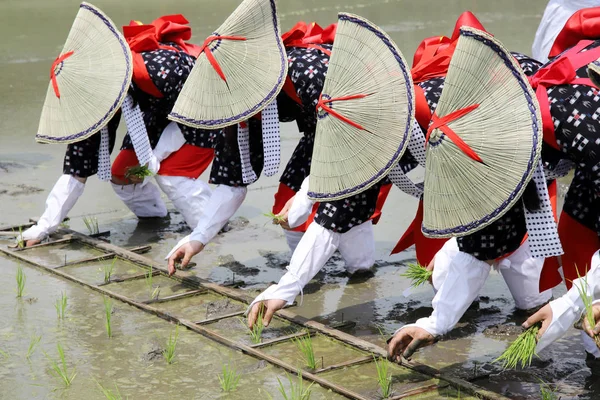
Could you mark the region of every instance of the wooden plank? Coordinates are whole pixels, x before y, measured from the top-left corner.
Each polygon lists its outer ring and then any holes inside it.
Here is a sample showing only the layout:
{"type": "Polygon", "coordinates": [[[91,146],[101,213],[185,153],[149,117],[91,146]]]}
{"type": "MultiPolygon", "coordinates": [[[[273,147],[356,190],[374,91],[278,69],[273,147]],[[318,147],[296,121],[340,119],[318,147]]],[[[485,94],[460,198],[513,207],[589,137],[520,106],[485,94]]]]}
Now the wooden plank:
{"type": "Polygon", "coordinates": [[[14,251],[26,251],[32,249],[50,246],[59,244],[66,243],[73,241],[73,237],[63,237],[65,238],[58,239],[56,240],[38,244],[31,246],[20,248],[15,248],[14,251]]]}
{"type": "MultiPolygon", "coordinates": [[[[147,277],[149,273],[141,273],[139,274],[131,275],[123,277],[112,278],[112,276],[110,282],[104,282],[100,284],[97,285],[99,286],[105,286],[114,283],[118,283],[136,280],[143,279],[147,277]]],[[[161,271],[153,271],[152,274],[153,278],[155,276],[161,275],[161,271]]]]}
{"type": "MultiPolygon", "coordinates": [[[[320,323],[298,315],[287,309],[282,309],[275,314],[289,321],[317,331],[352,346],[376,355],[387,357],[387,351],[383,348],[362,339],[355,337],[344,332],[332,329],[320,323]]],[[[448,375],[443,375],[439,370],[417,362],[404,360],[401,365],[412,370],[449,382],[454,388],[459,388],[467,394],[475,395],[481,398],[489,400],[509,400],[507,397],[480,387],[465,380],[448,375]]],[[[191,272],[177,270],[172,278],[196,287],[204,287],[220,294],[248,304],[252,302],[255,298],[242,290],[225,287],[219,285],[198,277],[191,272]]],[[[123,258],[144,265],[150,266],[168,275],[168,272],[164,264],[159,264],[145,257],[127,251],[114,245],[91,238],[69,229],[61,228],[61,232],[65,234],[71,234],[79,240],[90,245],[106,251],[114,252],[123,258]]]]}
{"type": "Polygon", "coordinates": [[[193,296],[200,294],[203,294],[209,292],[205,289],[198,289],[187,292],[177,294],[170,296],[149,300],[143,302],[144,304],[148,304],[161,303],[176,300],[193,296]]]}
{"type": "Polygon", "coordinates": [[[366,356],[360,358],[332,365],[324,368],[318,369],[313,372],[314,374],[318,374],[335,370],[340,369],[351,366],[360,365],[375,361],[372,356],[366,356]]]}
{"type": "Polygon", "coordinates": [[[240,311],[236,312],[225,314],[218,316],[206,319],[196,322],[194,323],[200,325],[204,325],[219,321],[223,319],[225,319],[242,315],[246,312],[244,311],[240,311]]]}
{"type": "Polygon", "coordinates": [[[309,335],[314,337],[315,332],[306,331],[303,331],[283,336],[266,341],[259,343],[254,344],[249,347],[256,348],[261,348],[269,346],[294,339],[299,337],[303,337],[309,335]]]}
{"type": "MultiPolygon", "coordinates": [[[[85,263],[92,262],[102,261],[119,256],[114,253],[107,253],[102,255],[74,260],[68,262],[64,265],[55,268],[62,268],[68,266],[85,263]]],[[[140,254],[142,254],[147,252],[153,247],[149,245],[145,245],[143,246],[139,246],[131,248],[125,250],[140,254]]]]}
{"type": "Polygon", "coordinates": [[[432,384],[427,386],[410,390],[407,391],[392,397],[388,399],[391,400],[399,400],[407,398],[413,396],[429,392],[449,386],[447,385],[432,384]]]}

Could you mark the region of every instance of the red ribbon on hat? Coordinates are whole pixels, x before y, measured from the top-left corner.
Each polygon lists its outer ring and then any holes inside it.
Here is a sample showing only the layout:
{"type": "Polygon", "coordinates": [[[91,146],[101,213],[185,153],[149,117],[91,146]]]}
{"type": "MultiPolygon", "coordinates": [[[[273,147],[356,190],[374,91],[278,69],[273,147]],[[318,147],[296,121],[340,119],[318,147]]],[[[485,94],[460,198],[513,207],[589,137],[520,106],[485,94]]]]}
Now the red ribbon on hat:
{"type": "Polygon", "coordinates": [[[192,35],[191,29],[188,25],[188,20],[181,14],[163,16],[155,20],[150,24],[144,25],[137,21],[131,21],[129,25],[123,27],[124,36],[132,52],[133,60],[133,80],[140,89],[149,94],[161,99],[163,95],[154,84],[148,73],[144,60],[140,53],[161,49],[175,51],[182,51],[194,57],[198,57],[201,51],[199,46],[186,42],[192,35]],[[166,42],[175,43],[178,47],[165,45],[166,42]]]}
{"type": "Polygon", "coordinates": [[[324,29],[314,22],[307,25],[304,21],[300,21],[290,30],[282,35],[282,39],[285,47],[291,47],[314,48],[319,50],[330,56],[332,52],[319,45],[324,44],[333,44],[334,39],[337,27],[337,23],[331,24],[324,29]]]}
{"type": "Polygon", "coordinates": [[[65,60],[74,54],[74,51],[70,51],[56,58],[51,67],[50,76],[53,88],[54,91],[57,98],[60,98],[60,93],[57,80],[56,77],[56,67],[60,64],[65,60]]]}
{"type": "Polygon", "coordinates": [[[426,139],[426,143],[428,142],[432,131],[435,129],[439,129],[446,134],[447,137],[454,143],[470,158],[478,162],[483,163],[482,159],[478,156],[476,152],[457,135],[447,124],[460,118],[478,108],[479,104],[474,104],[472,105],[455,111],[441,118],[434,112],[432,118],[432,122],[427,132],[426,139]]]}
{"type": "Polygon", "coordinates": [[[326,112],[344,122],[356,128],[362,130],[366,130],[361,125],[338,113],[326,104],[331,103],[335,101],[343,101],[363,98],[369,96],[369,94],[362,94],[352,95],[335,98],[323,99],[322,93],[319,97],[319,100],[316,107],[317,111],[321,108],[326,112]]]}
{"type": "Polygon", "coordinates": [[[570,47],[574,46],[580,41],[585,39],[594,40],[600,38],[600,7],[593,7],[579,10],[572,15],[567,21],[555,40],[548,56],[550,58],[555,57],[570,47]]]}
{"type": "Polygon", "coordinates": [[[413,57],[413,64],[411,72],[414,83],[422,82],[437,77],[441,77],[446,75],[453,54],[460,34],[460,28],[466,26],[485,31],[485,29],[476,17],[469,10],[460,15],[456,23],[452,36],[449,38],[445,36],[437,36],[424,39],[419,46],[413,57]]]}
{"type": "Polygon", "coordinates": [[[226,78],[218,62],[214,57],[209,47],[212,42],[218,40],[225,40],[244,41],[248,39],[241,36],[229,36],[211,35],[206,39],[201,47],[200,53],[204,53],[210,63],[221,78],[222,80],[226,82],[226,78]]]}
{"type": "Polygon", "coordinates": [[[547,66],[539,70],[532,76],[528,78],[532,87],[536,92],[536,96],[540,105],[540,110],[542,118],[544,141],[549,145],[556,149],[560,149],[556,141],[553,121],[550,111],[550,107],[547,90],[550,87],[565,84],[580,84],[595,87],[589,78],[577,78],[576,73],[577,69],[597,59],[599,56],[600,49],[594,49],[580,53],[581,50],[590,45],[594,41],[583,40],[565,53],[558,59],[547,66]]]}

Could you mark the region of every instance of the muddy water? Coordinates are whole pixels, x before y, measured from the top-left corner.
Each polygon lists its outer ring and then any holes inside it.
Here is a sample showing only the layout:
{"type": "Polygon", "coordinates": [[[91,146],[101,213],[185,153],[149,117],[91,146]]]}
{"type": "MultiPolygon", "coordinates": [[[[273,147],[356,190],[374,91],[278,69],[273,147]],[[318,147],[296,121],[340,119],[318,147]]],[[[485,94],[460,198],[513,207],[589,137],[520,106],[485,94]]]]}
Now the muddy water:
{"type": "MultiPolygon", "coordinates": [[[[43,338],[39,348],[56,357],[55,340],[63,340],[71,364],[80,372],[72,389],[66,394],[67,398],[99,397],[92,376],[107,386],[115,382],[132,398],[183,391],[191,398],[219,398],[215,373],[207,361],[237,359],[244,368],[257,368],[256,363],[182,332],[182,345],[189,349],[176,366],[166,368],[162,362],[141,361],[143,355],[129,353],[129,349],[140,348],[150,353],[164,342],[172,326],[129,312],[126,306],[117,307],[116,337],[108,342],[102,334],[102,298],[28,268],[28,293],[37,296],[38,301],[16,301],[11,289],[0,290],[0,308],[3,314],[0,347],[12,356],[1,361],[0,393],[13,393],[10,398],[61,398],[62,391],[51,392],[57,383],[47,372],[47,361],[39,351],[34,355],[35,367],[22,360],[32,332],[38,329],[43,338]],[[61,325],[57,324],[53,303],[61,290],[66,290],[70,299],[69,318],[61,325]],[[207,383],[199,385],[197,376],[207,377],[207,383]],[[180,369],[193,371],[178,379],[180,369]]],[[[19,223],[42,212],[45,198],[61,171],[64,146],[35,144],[33,138],[47,85],[48,68],[60,49],[77,9],[77,0],[4,0],[0,2],[0,34],[4,37],[0,64],[0,225],[19,223]]],[[[528,373],[502,373],[491,363],[515,336],[484,335],[485,327],[520,323],[522,317],[514,314],[512,300],[499,274],[492,273],[477,308],[472,308],[449,337],[417,355],[416,359],[516,398],[539,397],[538,380],[556,383],[563,398],[598,398],[600,389],[583,362],[584,354],[575,331],[541,355],[542,359],[528,373]]],[[[353,321],[357,324],[349,332],[379,344],[398,327],[430,313],[432,293],[428,286],[403,296],[408,284],[398,276],[404,269],[401,262],[415,257],[412,250],[389,258],[388,253],[411,220],[416,201],[393,190],[385,209],[385,217],[375,229],[378,264],[373,279],[349,282],[340,259],[334,258],[305,290],[300,314],[329,323],[353,321]]],[[[546,1],[501,1],[465,0],[441,1],[373,0],[362,1],[314,0],[298,2],[280,1],[281,27],[288,29],[299,19],[327,24],[334,21],[337,11],[348,11],[366,17],[387,30],[409,60],[422,37],[450,33],[458,13],[469,8],[509,49],[529,53],[533,36],[546,1]]],[[[283,235],[261,215],[270,208],[278,179],[262,177],[251,189],[229,232],[216,238],[196,261],[193,273],[216,282],[243,281],[247,290],[257,292],[282,276],[289,257],[283,235]]],[[[111,240],[122,247],[153,243],[150,256],[159,261],[187,230],[176,211],[163,221],[137,221],[105,184],[92,177],[86,186],[86,191],[70,215],[72,228],[86,232],[81,216],[93,214],[99,218],[101,231],[111,230],[111,240]]],[[[94,2],[121,26],[131,19],[149,21],[162,14],[182,13],[190,19],[197,43],[214,29],[237,4],[237,0],[178,1],[138,0],[129,1],[99,0],[94,2]]],[[[242,379],[250,387],[275,389],[277,372],[267,368],[242,379]]],[[[3,288],[13,288],[14,263],[0,258],[0,282],[3,288]]],[[[286,124],[283,133],[284,158],[290,154],[299,136],[292,124],[286,124]]],[[[102,273],[93,268],[82,273],[102,280],[102,273]]],[[[123,265],[116,274],[136,274],[123,265]]],[[[201,320],[206,312],[204,308],[198,313],[201,320]]],[[[179,300],[183,310],[187,300],[179,300]]],[[[65,261],[55,258],[56,266],[65,261]]]]}

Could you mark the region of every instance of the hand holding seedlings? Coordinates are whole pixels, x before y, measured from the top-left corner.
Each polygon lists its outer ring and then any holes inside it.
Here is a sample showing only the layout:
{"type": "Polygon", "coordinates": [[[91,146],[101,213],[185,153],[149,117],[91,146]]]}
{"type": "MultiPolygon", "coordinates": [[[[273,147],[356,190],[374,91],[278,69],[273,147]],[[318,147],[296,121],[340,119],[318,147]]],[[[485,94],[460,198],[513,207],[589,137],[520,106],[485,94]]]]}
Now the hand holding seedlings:
{"type": "Polygon", "coordinates": [[[522,325],[523,329],[528,329],[537,324],[542,323],[538,331],[536,339],[539,340],[545,332],[550,325],[552,321],[553,315],[552,309],[550,304],[547,304],[539,310],[534,314],[527,319],[522,325]]]}
{"type": "Polygon", "coordinates": [[[595,304],[592,308],[595,321],[597,321],[595,327],[592,328],[587,318],[584,321],[584,330],[590,337],[594,338],[600,335],[600,304],[595,304]]]}
{"type": "Polygon", "coordinates": [[[169,257],[168,262],[168,268],[169,276],[172,276],[176,271],[175,263],[180,263],[182,268],[186,268],[190,261],[193,256],[201,252],[206,246],[200,242],[193,240],[181,246],[169,257]]]}
{"type": "Polygon", "coordinates": [[[282,209],[278,214],[274,215],[273,221],[273,225],[274,224],[280,225],[283,229],[287,230],[291,230],[292,229],[289,225],[288,220],[288,214],[291,207],[294,201],[295,197],[294,195],[293,197],[288,200],[282,209]]]}
{"type": "Polygon", "coordinates": [[[275,299],[267,300],[255,303],[252,308],[248,314],[247,319],[248,328],[252,329],[261,315],[262,317],[262,324],[267,328],[272,319],[275,312],[284,308],[287,303],[285,300],[275,299]]]}
{"type": "Polygon", "coordinates": [[[144,178],[148,176],[152,176],[152,173],[146,165],[142,166],[138,165],[133,167],[128,168],[125,174],[125,178],[129,180],[131,183],[138,184],[143,182],[144,178]]]}
{"type": "Polygon", "coordinates": [[[406,272],[400,275],[411,280],[411,286],[416,288],[422,285],[427,282],[431,282],[431,278],[433,274],[433,271],[418,264],[414,263],[407,263],[408,268],[406,272]]]}
{"type": "Polygon", "coordinates": [[[402,357],[409,360],[417,349],[434,344],[436,340],[433,335],[421,328],[414,326],[410,326],[400,330],[388,343],[388,359],[401,364],[402,357]]]}
{"type": "Polygon", "coordinates": [[[499,361],[503,363],[503,369],[513,369],[520,365],[522,368],[529,367],[534,356],[537,343],[537,338],[539,330],[539,325],[533,325],[519,336],[505,351],[502,355],[495,360],[495,363],[499,361]]]}

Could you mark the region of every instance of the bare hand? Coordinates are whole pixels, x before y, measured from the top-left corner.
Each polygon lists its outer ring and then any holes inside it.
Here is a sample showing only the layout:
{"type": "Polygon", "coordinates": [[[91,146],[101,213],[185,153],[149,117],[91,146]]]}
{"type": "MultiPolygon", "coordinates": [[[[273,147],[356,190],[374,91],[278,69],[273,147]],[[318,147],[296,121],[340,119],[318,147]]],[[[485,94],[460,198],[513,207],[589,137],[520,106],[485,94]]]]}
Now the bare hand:
{"type": "Polygon", "coordinates": [[[596,326],[592,329],[589,323],[587,318],[584,318],[584,322],[583,326],[584,330],[590,337],[595,338],[595,336],[599,335],[600,333],[600,304],[597,304],[593,305],[594,318],[596,322],[596,326]]]}
{"type": "Polygon", "coordinates": [[[436,340],[433,335],[421,328],[415,326],[411,326],[402,329],[392,338],[388,344],[388,359],[395,362],[400,363],[403,356],[408,361],[417,349],[434,344],[436,340]]]}
{"type": "Polygon", "coordinates": [[[41,240],[37,239],[30,239],[32,240],[28,240],[25,242],[25,246],[28,247],[36,245],[41,243],[41,240]]]}
{"type": "Polygon", "coordinates": [[[248,328],[252,329],[257,320],[260,312],[262,312],[263,316],[263,324],[266,328],[271,321],[275,312],[284,308],[287,303],[285,300],[276,299],[272,299],[255,303],[252,308],[248,315],[247,320],[248,328]]]}
{"type": "Polygon", "coordinates": [[[205,246],[201,242],[192,240],[178,248],[168,259],[168,268],[169,276],[173,275],[176,272],[175,263],[181,261],[181,268],[186,268],[190,261],[193,256],[199,253],[203,250],[205,246]]]}
{"type": "Polygon", "coordinates": [[[522,325],[523,328],[527,329],[541,321],[542,325],[538,332],[537,337],[538,341],[540,339],[550,325],[552,321],[553,317],[553,313],[550,304],[547,304],[539,310],[534,314],[527,319],[522,325]]]}
{"type": "Polygon", "coordinates": [[[280,225],[283,229],[287,230],[291,230],[292,229],[289,225],[288,218],[289,211],[292,205],[295,198],[295,196],[294,196],[288,200],[282,209],[276,216],[281,218],[272,220],[274,224],[276,224],[280,225]]]}

